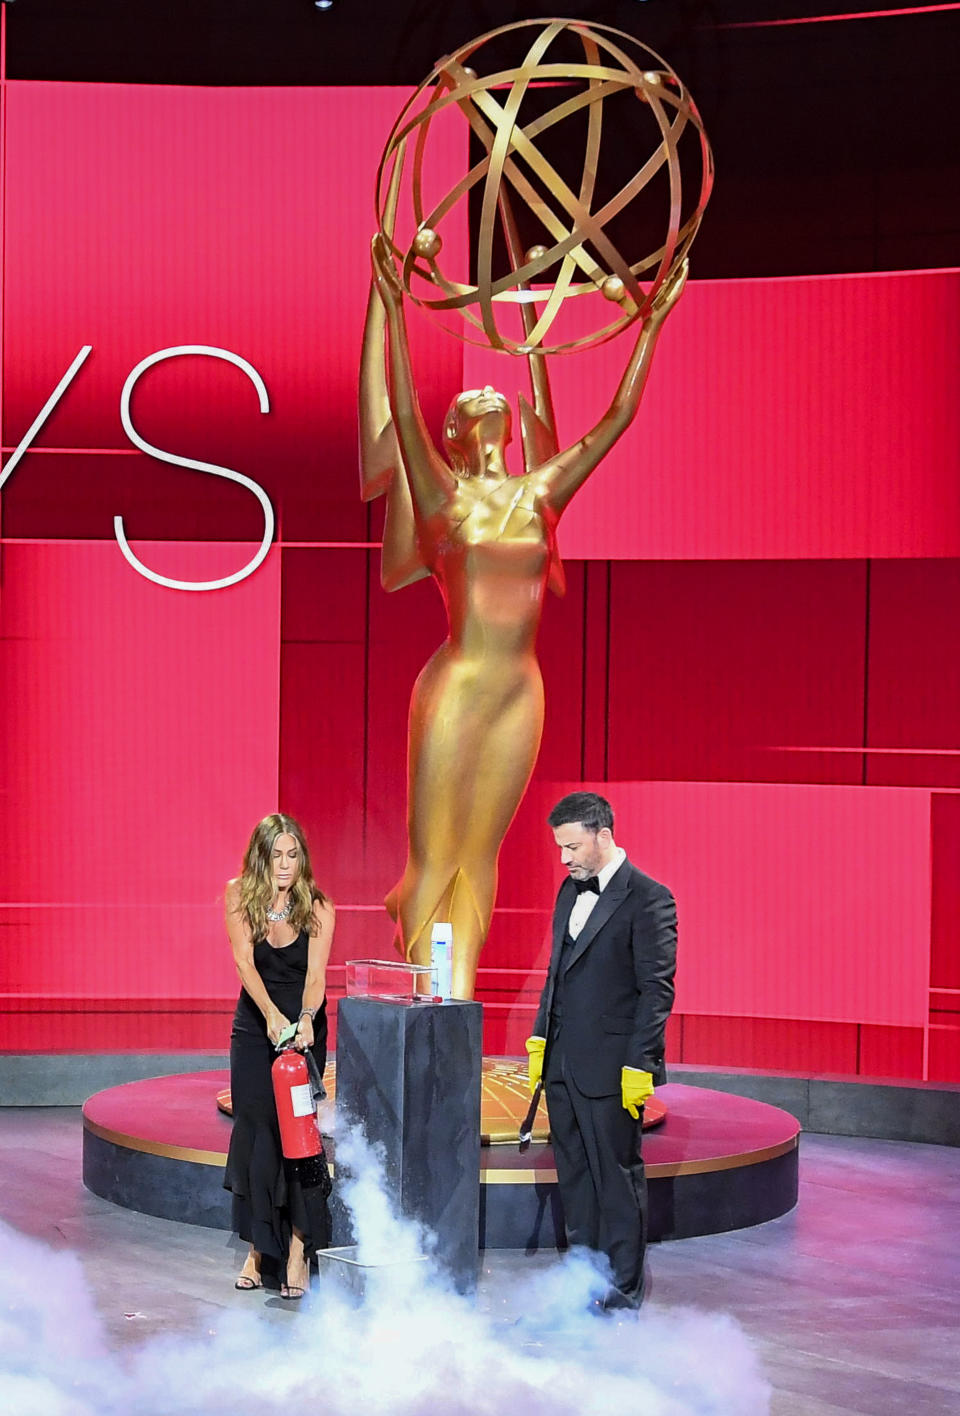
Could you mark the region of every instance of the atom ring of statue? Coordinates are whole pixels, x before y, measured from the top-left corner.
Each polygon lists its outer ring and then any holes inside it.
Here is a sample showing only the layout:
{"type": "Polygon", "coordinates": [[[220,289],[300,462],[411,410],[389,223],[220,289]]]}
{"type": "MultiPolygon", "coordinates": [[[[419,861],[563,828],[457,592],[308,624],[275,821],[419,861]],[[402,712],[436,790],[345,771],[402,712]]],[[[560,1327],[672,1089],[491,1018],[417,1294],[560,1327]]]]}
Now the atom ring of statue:
{"type": "Polygon", "coordinates": [[[512,24],[476,39],[439,64],[402,111],[388,139],[377,177],[377,221],[360,375],[361,490],[365,499],[386,495],[380,579],[389,591],[431,575],[448,611],[448,636],[422,669],[412,689],[408,729],[406,866],[386,900],[400,954],[416,963],[429,962],[432,924],[449,920],[454,934],[453,994],[470,999],[495,903],[499,849],[533,772],[542,733],[545,700],[535,643],[547,588],[564,593],[556,528],[567,505],[637,414],[661,328],[683,291],[689,253],[714,177],[709,145],[691,96],[664,60],[625,34],[574,20],[512,24]],[[524,471],[513,476],[504,457],[514,427],[510,402],[490,386],[463,391],[452,402],[437,441],[421,410],[407,330],[408,304],[450,320],[458,336],[526,359],[532,397],[518,399],[524,471]],[[549,383],[546,354],[585,350],[632,326],[640,328],[612,403],[593,428],[561,450],[549,383]],[[441,123],[462,125],[463,175],[451,186],[430,176],[431,143],[441,123]],[[614,132],[623,151],[643,153],[640,169],[626,174],[606,163],[602,134],[614,132]],[[562,328],[570,305],[578,310],[574,330],[562,328]],[[598,323],[582,313],[591,301],[601,312],[598,323]],[[460,256],[465,268],[451,276],[449,257],[460,256]]]}
{"type": "Polygon", "coordinates": [[[696,106],[681,80],[659,55],[625,33],[603,26],[558,20],[505,26],[468,43],[438,65],[404,107],[386,143],[377,178],[377,215],[380,229],[399,264],[403,292],[430,313],[459,314],[464,324],[444,326],[466,339],[517,354],[576,350],[608,340],[649,313],[658,292],[683,263],[697,231],[713,184],[712,154],[696,106]],[[468,127],[479,157],[449,190],[434,190],[428,174],[433,130],[452,119],[468,127]],[[473,251],[477,278],[448,270],[446,230],[460,225],[469,198],[479,205],[479,230],[473,251]],[[556,318],[566,299],[601,294],[598,328],[580,337],[553,339],[556,318]],[[506,268],[494,269],[497,220],[512,225],[512,210],[523,211],[531,238],[506,268]],[[636,171],[628,167],[610,190],[602,190],[605,148],[620,141],[644,157],[636,171]],[[399,238],[393,216],[397,195],[408,195],[414,225],[399,238]],[[504,329],[504,317],[519,305],[536,310],[536,318],[516,333],[504,329]],[[622,253],[611,234],[612,227],[627,233],[631,248],[622,253]],[[558,171],[548,152],[563,153],[566,171],[558,171]],[[488,53],[494,66],[490,72],[476,73],[488,53]]]}

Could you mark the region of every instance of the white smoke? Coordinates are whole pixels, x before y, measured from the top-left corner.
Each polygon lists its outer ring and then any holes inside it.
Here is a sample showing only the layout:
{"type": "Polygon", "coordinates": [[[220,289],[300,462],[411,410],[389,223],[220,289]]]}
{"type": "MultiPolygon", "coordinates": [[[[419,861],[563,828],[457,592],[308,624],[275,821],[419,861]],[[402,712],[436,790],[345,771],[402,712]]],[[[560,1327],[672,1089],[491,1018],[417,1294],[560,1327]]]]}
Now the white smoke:
{"type": "Polygon", "coordinates": [[[361,1137],[341,1137],[337,1151],[354,1176],[341,1187],[353,1217],[362,1262],[383,1266],[359,1303],[332,1283],[314,1290],[288,1322],[267,1321],[263,1310],[225,1311],[214,1332],[150,1340],[138,1348],[110,1351],[77,1257],[55,1252],[0,1223],[0,1409],[22,1416],[279,1416],[320,1409],[327,1416],[421,1416],[498,1416],[514,1408],[529,1416],[606,1416],[613,1409],[639,1416],[761,1416],[769,1410],[769,1390],[746,1337],[734,1321],[689,1310],[647,1308],[639,1315],[599,1318],[586,1311],[590,1298],[606,1285],[588,1256],[574,1254],[518,1282],[501,1314],[451,1290],[432,1261],[418,1263],[426,1238],[417,1227],[397,1218],[383,1191],[377,1166],[361,1137]]]}
{"type": "Polygon", "coordinates": [[[434,1247],[434,1236],[413,1221],[400,1219],[384,1186],[382,1149],[368,1143],[361,1127],[341,1125],[334,1128],[339,1192],[353,1219],[358,1262],[369,1266],[414,1264],[434,1247]]]}

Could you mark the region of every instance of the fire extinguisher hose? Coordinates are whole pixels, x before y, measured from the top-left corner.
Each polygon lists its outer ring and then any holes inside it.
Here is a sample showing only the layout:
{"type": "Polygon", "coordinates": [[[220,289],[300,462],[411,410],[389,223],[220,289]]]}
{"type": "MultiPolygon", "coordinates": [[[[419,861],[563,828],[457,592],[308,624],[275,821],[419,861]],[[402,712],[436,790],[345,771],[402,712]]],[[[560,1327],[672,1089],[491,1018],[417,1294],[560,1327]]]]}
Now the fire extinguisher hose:
{"type": "Polygon", "coordinates": [[[327,1099],[327,1093],[316,1059],[308,1048],[304,1053],[309,1076],[312,1096],[315,1104],[327,1099]]]}

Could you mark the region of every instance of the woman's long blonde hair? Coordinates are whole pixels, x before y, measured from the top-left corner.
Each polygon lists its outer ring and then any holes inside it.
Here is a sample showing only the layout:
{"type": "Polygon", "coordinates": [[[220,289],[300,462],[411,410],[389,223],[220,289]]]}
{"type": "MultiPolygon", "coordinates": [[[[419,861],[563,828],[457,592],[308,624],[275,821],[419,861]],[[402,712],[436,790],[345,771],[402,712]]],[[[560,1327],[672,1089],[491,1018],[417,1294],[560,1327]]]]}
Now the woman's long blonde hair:
{"type": "Polygon", "coordinates": [[[313,912],[314,901],[324,903],[326,898],[314,880],[308,850],[302,829],[294,819],[282,813],[273,813],[264,818],[253,831],[245,852],[239,884],[238,913],[248,921],[254,942],[265,939],[269,928],[267,914],[276,893],[273,869],[273,851],[278,837],[287,834],[297,842],[299,852],[298,874],[288,893],[293,904],[287,922],[299,932],[304,929],[311,935],[318,931],[313,912]]]}

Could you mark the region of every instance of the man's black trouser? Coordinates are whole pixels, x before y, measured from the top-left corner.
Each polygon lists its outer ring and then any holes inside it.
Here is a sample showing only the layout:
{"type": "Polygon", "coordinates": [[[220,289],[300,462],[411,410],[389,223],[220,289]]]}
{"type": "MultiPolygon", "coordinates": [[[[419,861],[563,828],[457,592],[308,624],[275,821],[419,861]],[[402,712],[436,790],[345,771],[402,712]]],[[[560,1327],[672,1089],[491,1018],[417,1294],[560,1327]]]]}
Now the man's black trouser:
{"type": "Polygon", "coordinates": [[[647,1198],[644,1168],[639,1149],[641,1127],[622,1106],[620,1094],[588,1098],[576,1087],[563,1054],[562,1031],[551,1032],[546,1058],[545,1089],[552,1142],[569,1243],[607,1254],[610,1262],[614,1286],[629,1304],[639,1304],[642,1294],[647,1215],[647,1198]]]}

